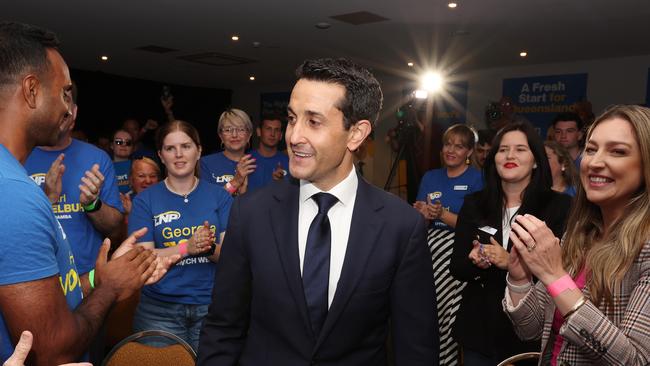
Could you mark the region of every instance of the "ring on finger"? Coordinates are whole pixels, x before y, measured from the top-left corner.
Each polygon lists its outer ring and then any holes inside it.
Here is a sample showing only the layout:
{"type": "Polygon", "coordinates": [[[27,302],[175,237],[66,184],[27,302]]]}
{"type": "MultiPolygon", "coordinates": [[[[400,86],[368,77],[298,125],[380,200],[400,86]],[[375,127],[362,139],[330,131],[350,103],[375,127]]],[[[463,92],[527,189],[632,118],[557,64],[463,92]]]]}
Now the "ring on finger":
{"type": "Polygon", "coordinates": [[[531,252],[534,250],[536,246],[536,242],[533,242],[533,244],[528,246],[527,245],[527,249],[530,253],[531,252]]]}

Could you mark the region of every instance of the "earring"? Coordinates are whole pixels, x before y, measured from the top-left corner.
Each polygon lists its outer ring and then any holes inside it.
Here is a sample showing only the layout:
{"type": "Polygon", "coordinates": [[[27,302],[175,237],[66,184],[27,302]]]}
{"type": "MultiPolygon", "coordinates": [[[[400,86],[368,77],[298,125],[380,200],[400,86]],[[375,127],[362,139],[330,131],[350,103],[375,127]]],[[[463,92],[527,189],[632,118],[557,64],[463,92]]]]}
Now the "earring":
{"type": "Polygon", "coordinates": [[[562,172],[566,171],[565,170],[565,166],[562,166],[561,169],[562,172]]]}
{"type": "Polygon", "coordinates": [[[223,141],[222,141],[220,145],[221,149],[224,150],[225,149],[225,145],[223,141]]]}
{"type": "Polygon", "coordinates": [[[537,168],[537,164],[535,163],[534,162],[533,169],[536,169],[537,168]]]}
{"type": "Polygon", "coordinates": [[[467,157],[465,163],[466,165],[470,165],[471,161],[470,161],[469,157],[467,157]]]}

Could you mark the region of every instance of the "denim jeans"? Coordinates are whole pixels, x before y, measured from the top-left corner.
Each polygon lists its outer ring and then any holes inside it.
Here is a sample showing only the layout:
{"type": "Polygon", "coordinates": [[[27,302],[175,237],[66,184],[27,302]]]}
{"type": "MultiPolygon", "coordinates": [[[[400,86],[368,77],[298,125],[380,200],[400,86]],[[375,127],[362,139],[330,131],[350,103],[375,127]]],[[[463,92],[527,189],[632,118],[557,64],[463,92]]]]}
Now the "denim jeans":
{"type": "MultiPolygon", "coordinates": [[[[209,305],[191,305],[163,302],[152,298],[142,294],[134,318],[133,326],[135,332],[147,330],[163,330],[171,333],[186,341],[196,351],[198,347],[199,336],[204,317],[207,315],[209,305]]],[[[153,346],[163,346],[175,342],[161,338],[151,338],[141,342],[153,346]]]]}

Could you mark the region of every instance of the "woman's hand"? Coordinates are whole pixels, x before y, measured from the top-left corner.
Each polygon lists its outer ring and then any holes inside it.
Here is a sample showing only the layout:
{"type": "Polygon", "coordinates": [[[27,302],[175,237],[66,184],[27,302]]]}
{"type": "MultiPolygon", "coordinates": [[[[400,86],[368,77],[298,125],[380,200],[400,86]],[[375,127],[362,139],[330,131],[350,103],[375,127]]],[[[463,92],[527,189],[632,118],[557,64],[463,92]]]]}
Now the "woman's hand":
{"type": "Polygon", "coordinates": [[[245,154],[247,155],[242,156],[239,161],[236,167],[236,176],[240,177],[242,180],[254,171],[255,171],[256,167],[255,163],[256,159],[250,154],[245,154]]]}
{"type": "Polygon", "coordinates": [[[501,269],[506,270],[508,267],[509,257],[509,253],[505,250],[501,244],[496,241],[493,237],[490,237],[491,244],[483,245],[483,254],[487,259],[491,263],[501,269]]]}
{"type": "Polygon", "coordinates": [[[486,269],[492,266],[490,262],[484,254],[483,249],[484,245],[480,243],[475,239],[472,243],[473,247],[468,257],[473,264],[478,267],[482,269],[486,269]]]}
{"type": "MultiPolygon", "coordinates": [[[[518,259],[523,260],[523,265],[529,269],[531,274],[535,276],[546,285],[566,274],[562,264],[562,257],[561,248],[559,244],[560,241],[546,225],[544,222],[529,214],[516,216],[515,221],[512,225],[512,230],[509,236],[518,252],[518,259]]],[[[513,273],[514,277],[519,273],[513,273]]]]}
{"type": "Polygon", "coordinates": [[[212,245],[215,241],[215,235],[211,232],[208,221],[206,220],[203,225],[197,229],[189,240],[187,246],[188,254],[192,256],[202,254],[209,251],[212,245]]]}
{"type": "Polygon", "coordinates": [[[509,273],[509,278],[513,283],[524,282],[530,282],[531,278],[530,270],[526,266],[521,259],[520,255],[516,246],[513,246],[509,255],[507,268],[509,273]]]}
{"type": "Polygon", "coordinates": [[[441,203],[437,200],[434,204],[421,201],[416,201],[413,205],[414,209],[415,208],[422,214],[424,218],[428,220],[432,220],[439,219],[441,215],[442,211],[442,207],[441,203]]]}

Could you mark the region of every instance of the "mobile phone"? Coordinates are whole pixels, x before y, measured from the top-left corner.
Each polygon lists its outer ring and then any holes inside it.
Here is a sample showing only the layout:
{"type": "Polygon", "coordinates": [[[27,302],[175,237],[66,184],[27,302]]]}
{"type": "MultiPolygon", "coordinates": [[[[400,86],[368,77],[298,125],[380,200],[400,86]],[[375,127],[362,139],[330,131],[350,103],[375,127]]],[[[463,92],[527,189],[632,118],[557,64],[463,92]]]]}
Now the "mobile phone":
{"type": "Polygon", "coordinates": [[[480,243],[485,244],[489,244],[491,243],[490,238],[496,234],[497,230],[489,226],[482,226],[484,227],[479,227],[477,230],[477,239],[480,243]]]}

